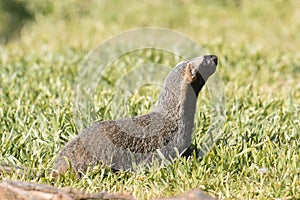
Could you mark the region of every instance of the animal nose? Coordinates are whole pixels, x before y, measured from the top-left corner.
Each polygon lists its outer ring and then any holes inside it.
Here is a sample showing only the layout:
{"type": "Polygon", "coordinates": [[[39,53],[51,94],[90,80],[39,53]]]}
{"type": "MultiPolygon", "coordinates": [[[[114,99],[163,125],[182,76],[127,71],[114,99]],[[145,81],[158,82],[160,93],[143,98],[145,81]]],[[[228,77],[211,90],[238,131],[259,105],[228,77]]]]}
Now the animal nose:
{"type": "Polygon", "coordinates": [[[218,63],[218,57],[215,55],[205,55],[204,58],[206,61],[209,61],[209,63],[214,62],[215,65],[219,64],[218,63]]]}
{"type": "Polygon", "coordinates": [[[216,66],[218,63],[218,57],[215,55],[210,55],[211,60],[215,63],[216,66]]]}

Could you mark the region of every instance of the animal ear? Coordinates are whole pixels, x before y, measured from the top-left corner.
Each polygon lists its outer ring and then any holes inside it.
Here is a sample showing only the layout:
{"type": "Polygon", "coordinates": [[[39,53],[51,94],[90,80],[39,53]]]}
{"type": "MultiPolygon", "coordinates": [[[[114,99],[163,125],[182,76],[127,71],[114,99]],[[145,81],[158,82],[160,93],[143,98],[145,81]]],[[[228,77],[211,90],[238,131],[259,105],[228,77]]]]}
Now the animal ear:
{"type": "Polygon", "coordinates": [[[196,78],[196,75],[193,64],[190,62],[189,61],[186,65],[186,69],[185,74],[186,79],[189,83],[193,82],[196,78]]]}

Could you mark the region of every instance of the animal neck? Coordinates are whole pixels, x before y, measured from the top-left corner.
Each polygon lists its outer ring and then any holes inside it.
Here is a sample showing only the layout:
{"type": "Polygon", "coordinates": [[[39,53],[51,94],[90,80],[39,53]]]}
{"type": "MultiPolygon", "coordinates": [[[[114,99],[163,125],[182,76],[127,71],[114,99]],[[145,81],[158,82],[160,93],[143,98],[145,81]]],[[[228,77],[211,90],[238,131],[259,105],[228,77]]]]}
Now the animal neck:
{"type": "Polygon", "coordinates": [[[156,106],[155,112],[156,111],[160,113],[166,117],[176,120],[178,120],[184,124],[188,123],[193,125],[195,109],[196,109],[196,103],[198,94],[202,88],[204,84],[204,80],[196,81],[190,84],[186,81],[184,77],[185,69],[183,68],[175,68],[169,75],[166,80],[164,84],[156,106]]]}
{"type": "Polygon", "coordinates": [[[195,80],[190,84],[193,89],[196,96],[198,96],[199,93],[205,84],[205,80],[204,79],[200,73],[198,73],[196,74],[197,78],[196,80],[195,80]]]}
{"type": "Polygon", "coordinates": [[[174,119],[179,117],[178,115],[181,109],[182,97],[181,91],[182,77],[180,76],[180,72],[178,68],[174,68],[170,73],[166,79],[162,87],[161,93],[160,93],[158,101],[155,108],[155,111],[160,113],[161,114],[165,117],[170,118],[174,118],[174,119]]]}
{"type": "Polygon", "coordinates": [[[192,85],[187,84],[183,86],[182,91],[182,98],[183,96],[181,103],[180,108],[182,115],[181,119],[182,118],[185,124],[186,124],[189,126],[193,126],[194,118],[194,116],[196,108],[197,94],[195,94],[193,87],[190,86],[192,85]]]}

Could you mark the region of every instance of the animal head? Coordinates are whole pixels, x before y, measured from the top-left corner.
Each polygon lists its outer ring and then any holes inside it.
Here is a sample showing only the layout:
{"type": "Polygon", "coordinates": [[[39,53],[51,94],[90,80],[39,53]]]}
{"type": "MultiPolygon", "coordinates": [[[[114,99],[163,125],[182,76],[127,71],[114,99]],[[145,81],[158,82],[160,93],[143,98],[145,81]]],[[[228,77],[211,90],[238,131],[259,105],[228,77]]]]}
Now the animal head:
{"type": "Polygon", "coordinates": [[[191,83],[197,79],[202,77],[204,80],[205,81],[215,72],[217,64],[218,64],[218,57],[214,55],[205,55],[203,56],[194,58],[188,61],[186,65],[186,77],[189,83],[191,83]]]}
{"type": "Polygon", "coordinates": [[[192,87],[196,94],[197,95],[209,77],[215,72],[218,62],[218,57],[214,55],[205,55],[203,56],[197,57],[190,60],[186,62],[185,72],[185,76],[186,80],[192,87]]]}

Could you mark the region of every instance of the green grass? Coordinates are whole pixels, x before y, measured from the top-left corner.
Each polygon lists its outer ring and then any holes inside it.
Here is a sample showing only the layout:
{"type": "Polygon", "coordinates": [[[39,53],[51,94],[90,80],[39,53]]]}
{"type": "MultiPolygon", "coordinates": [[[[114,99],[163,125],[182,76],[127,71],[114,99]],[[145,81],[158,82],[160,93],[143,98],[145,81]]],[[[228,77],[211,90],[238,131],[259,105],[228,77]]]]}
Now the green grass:
{"type": "MultiPolygon", "coordinates": [[[[11,174],[0,175],[0,180],[16,179],[49,184],[59,187],[70,186],[91,192],[103,191],[116,192],[126,191],[140,199],[150,199],[160,196],[172,196],[180,194],[191,189],[200,188],[220,198],[229,199],[300,199],[300,57],[299,50],[300,42],[299,1],[239,1],[174,1],[166,2],[155,0],[147,4],[135,1],[89,1],[85,3],[75,0],[61,2],[41,1],[30,0],[27,4],[29,10],[35,13],[35,21],[27,22],[18,35],[7,43],[0,46],[0,162],[30,168],[35,176],[11,174]],[[218,55],[220,60],[218,68],[226,90],[226,120],[221,138],[208,154],[202,159],[195,156],[183,157],[163,169],[154,168],[147,172],[143,171],[133,174],[126,172],[113,172],[108,168],[104,169],[98,168],[92,170],[81,179],[68,175],[53,182],[47,170],[52,168],[53,160],[63,145],[78,133],[74,119],[73,97],[78,68],[89,51],[105,40],[123,31],[144,26],[159,26],[183,32],[203,46],[207,52],[218,55]],[[259,173],[264,168],[268,169],[268,173],[259,173]],[[37,178],[37,174],[43,174],[41,178],[37,178]],[[238,6],[235,2],[242,2],[238,6]]],[[[128,54],[111,66],[118,65],[129,68],[140,62],[155,61],[164,64],[174,65],[179,59],[160,51],[150,52],[141,51],[135,54],[128,54]]],[[[108,73],[107,77],[111,82],[100,84],[95,97],[97,104],[97,118],[103,120],[112,118],[110,107],[115,81],[118,74],[108,73]]],[[[195,132],[192,146],[196,146],[209,126],[210,116],[209,96],[206,88],[200,93],[195,122],[195,132]]],[[[130,98],[126,109],[131,114],[147,113],[158,93],[147,87],[130,98]]]]}

